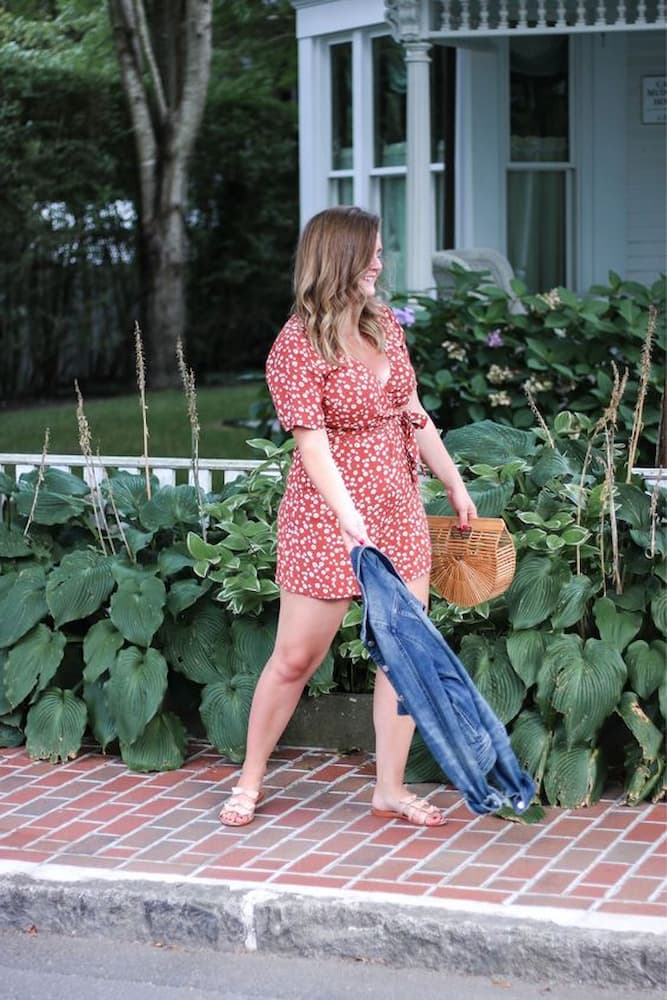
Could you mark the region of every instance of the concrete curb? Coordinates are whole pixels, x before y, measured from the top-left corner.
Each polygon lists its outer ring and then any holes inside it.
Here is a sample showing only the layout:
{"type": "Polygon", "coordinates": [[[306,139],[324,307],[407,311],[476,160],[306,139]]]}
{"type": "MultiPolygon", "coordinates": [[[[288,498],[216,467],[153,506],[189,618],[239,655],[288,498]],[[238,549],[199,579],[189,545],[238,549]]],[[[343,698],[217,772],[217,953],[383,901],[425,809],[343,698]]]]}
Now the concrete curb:
{"type": "Polygon", "coordinates": [[[502,975],[525,979],[539,972],[541,980],[562,983],[585,983],[641,989],[663,989],[667,980],[667,922],[654,920],[592,919],[590,914],[551,910],[546,913],[516,907],[517,912],[481,904],[462,906],[442,900],[406,900],[387,894],[270,889],[200,880],[182,882],[157,879],[105,877],[91,871],[0,873],[0,928],[41,930],[75,936],[104,937],[106,941],[131,940],[222,951],[258,951],[286,956],[356,959],[400,967],[419,967],[472,975],[502,975]]]}

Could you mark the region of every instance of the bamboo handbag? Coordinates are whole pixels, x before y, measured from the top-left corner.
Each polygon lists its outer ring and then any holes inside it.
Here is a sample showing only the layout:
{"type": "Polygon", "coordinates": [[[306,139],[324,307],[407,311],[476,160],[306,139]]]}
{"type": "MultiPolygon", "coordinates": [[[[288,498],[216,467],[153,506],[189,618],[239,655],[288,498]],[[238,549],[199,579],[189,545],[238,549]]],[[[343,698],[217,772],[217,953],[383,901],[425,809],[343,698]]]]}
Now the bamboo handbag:
{"type": "Polygon", "coordinates": [[[503,520],[499,518],[470,518],[470,531],[460,530],[457,517],[429,516],[428,522],[432,548],[431,586],[444,598],[454,604],[464,607],[472,607],[499,595],[509,587],[514,575],[516,563],[516,554],[513,540],[503,520]]]}

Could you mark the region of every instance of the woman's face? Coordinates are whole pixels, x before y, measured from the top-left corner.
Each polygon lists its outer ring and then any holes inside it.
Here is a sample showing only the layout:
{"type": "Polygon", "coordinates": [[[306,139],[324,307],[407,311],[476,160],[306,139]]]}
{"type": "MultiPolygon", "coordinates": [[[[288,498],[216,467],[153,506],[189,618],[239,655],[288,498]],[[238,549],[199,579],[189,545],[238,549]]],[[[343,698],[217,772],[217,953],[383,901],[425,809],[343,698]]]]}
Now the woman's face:
{"type": "Polygon", "coordinates": [[[380,234],[377,234],[373,256],[364,274],[360,280],[360,288],[363,294],[370,298],[375,294],[377,280],[382,270],[382,244],[380,234]]]}

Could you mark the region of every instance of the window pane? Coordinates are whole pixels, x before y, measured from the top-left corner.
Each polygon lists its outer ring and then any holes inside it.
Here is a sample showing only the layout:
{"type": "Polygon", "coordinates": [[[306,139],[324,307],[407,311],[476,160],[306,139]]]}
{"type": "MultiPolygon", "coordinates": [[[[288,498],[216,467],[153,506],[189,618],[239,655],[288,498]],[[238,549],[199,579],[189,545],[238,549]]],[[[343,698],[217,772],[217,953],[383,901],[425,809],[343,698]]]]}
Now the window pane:
{"type": "Polygon", "coordinates": [[[566,283],[566,176],[564,171],[541,171],[521,170],[508,172],[508,257],[517,277],[526,282],[529,290],[534,293],[546,291],[566,283]]]}
{"type": "Polygon", "coordinates": [[[337,205],[351,205],[355,202],[353,192],[354,186],[352,177],[338,177],[331,179],[330,183],[331,193],[330,204],[334,206],[337,205]]]}
{"type": "Polygon", "coordinates": [[[567,36],[551,37],[543,36],[539,38],[523,38],[510,40],[511,142],[511,160],[527,162],[565,161],[569,159],[568,41],[567,36]]]}
{"type": "Polygon", "coordinates": [[[353,127],[352,94],[352,44],[348,42],[331,46],[332,144],[332,169],[351,169],[353,165],[353,127]]]}
{"type": "Polygon", "coordinates": [[[405,176],[388,176],[379,179],[384,259],[384,285],[394,291],[404,291],[406,287],[405,262],[406,229],[405,208],[405,176]]]}
{"type": "Polygon", "coordinates": [[[404,165],[406,161],[406,69],[402,46],[388,36],[373,39],[374,140],[374,166],[404,165]]]}

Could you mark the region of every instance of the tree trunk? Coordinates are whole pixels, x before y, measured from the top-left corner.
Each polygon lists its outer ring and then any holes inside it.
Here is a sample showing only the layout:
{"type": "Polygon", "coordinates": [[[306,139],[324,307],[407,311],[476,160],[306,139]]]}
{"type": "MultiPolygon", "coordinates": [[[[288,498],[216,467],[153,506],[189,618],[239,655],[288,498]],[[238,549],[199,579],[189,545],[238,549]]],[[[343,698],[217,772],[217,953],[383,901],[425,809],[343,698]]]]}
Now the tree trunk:
{"type": "Polygon", "coordinates": [[[185,223],[188,162],[202,117],[208,84],[211,49],[211,0],[147,0],[146,7],[143,0],[108,0],[121,77],[130,108],[138,162],[140,196],[139,217],[143,283],[143,314],[140,321],[148,347],[148,373],[154,388],[174,383],[178,378],[175,359],[177,340],[185,340],[186,320],[185,286],[188,246],[185,223]]]}

